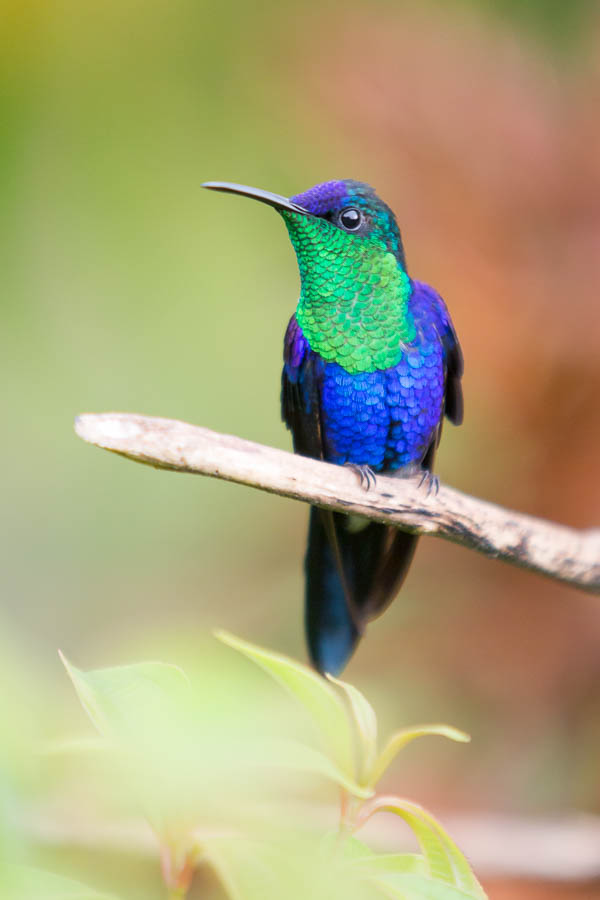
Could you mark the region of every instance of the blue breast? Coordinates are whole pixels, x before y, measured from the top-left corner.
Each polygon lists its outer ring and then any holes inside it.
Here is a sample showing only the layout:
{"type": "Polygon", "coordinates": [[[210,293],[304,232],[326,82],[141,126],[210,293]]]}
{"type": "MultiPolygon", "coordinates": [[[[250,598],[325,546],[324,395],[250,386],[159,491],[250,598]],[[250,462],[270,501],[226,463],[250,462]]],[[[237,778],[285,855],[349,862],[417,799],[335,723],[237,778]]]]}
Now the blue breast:
{"type": "Polygon", "coordinates": [[[336,364],[325,364],[322,392],[322,408],[326,454],[327,460],[340,464],[348,462],[361,465],[369,465],[373,470],[394,469],[422,460],[442,415],[444,384],[442,349],[439,343],[426,343],[411,349],[396,367],[372,373],[350,374],[336,364]]]}

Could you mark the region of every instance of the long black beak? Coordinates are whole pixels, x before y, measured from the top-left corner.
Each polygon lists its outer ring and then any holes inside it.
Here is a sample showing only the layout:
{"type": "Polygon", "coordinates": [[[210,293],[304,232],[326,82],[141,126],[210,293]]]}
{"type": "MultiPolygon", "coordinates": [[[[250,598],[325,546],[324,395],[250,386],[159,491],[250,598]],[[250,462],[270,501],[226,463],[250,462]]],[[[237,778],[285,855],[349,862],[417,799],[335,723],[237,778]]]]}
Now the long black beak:
{"type": "Polygon", "coordinates": [[[309,216],[312,215],[309,211],[298,204],[289,199],[271,192],[243,185],[232,183],[213,181],[215,182],[205,182],[202,186],[208,189],[237,194],[255,199],[272,206],[277,209],[287,210],[293,212],[309,216]]]}

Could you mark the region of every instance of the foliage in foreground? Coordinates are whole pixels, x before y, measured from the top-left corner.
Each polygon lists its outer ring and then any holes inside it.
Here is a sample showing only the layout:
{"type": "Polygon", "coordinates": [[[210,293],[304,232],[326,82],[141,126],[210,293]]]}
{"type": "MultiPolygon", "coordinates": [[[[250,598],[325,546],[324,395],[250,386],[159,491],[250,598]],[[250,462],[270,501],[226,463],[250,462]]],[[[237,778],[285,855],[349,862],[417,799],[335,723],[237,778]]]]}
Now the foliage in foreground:
{"type": "MultiPolygon", "coordinates": [[[[465,858],[434,817],[416,803],[401,797],[375,794],[378,781],[401,749],[423,735],[441,735],[456,741],[469,740],[464,733],[444,725],[429,725],[398,731],[380,746],[375,711],[360,691],[344,681],[322,678],[309,668],[286,657],[262,649],[222,632],[218,638],[261,667],[303,706],[313,727],[310,735],[299,738],[283,717],[266,728],[256,701],[232,713],[224,694],[210,703],[211,684],[194,685],[180,668],[155,661],[84,672],[62,658],[81,702],[100,736],[61,743],[60,754],[99,755],[118,791],[145,815],[158,839],[163,876],[169,899],[185,899],[198,866],[212,865],[227,895],[235,900],[274,900],[311,897],[317,900],[376,900],[383,897],[410,900],[484,900],[485,895],[465,858]],[[355,835],[363,825],[380,810],[398,815],[413,831],[420,853],[376,854],[355,835]],[[314,800],[316,787],[323,779],[335,785],[341,798],[338,827],[332,829],[318,823],[313,807],[298,800],[314,800]]],[[[23,866],[0,864],[0,887],[15,900],[43,897],[53,900],[112,900],[80,884],[23,866]]],[[[227,682],[226,691],[244,693],[243,683],[234,679],[227,682]]]]}

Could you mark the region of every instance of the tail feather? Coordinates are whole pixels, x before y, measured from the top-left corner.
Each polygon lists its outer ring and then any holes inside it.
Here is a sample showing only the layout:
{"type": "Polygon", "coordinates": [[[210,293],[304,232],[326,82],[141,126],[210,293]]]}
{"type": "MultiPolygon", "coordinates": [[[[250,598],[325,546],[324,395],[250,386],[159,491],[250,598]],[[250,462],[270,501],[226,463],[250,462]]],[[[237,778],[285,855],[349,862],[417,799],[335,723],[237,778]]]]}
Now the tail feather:
{"type": "MultiPolygon", "coordinates": [[[[305,623],[308,647],[311,660],[316,669],[323,673],[339,674],[352,653],[360,636],[344,587],[350,587],[349,573],[345,571],[346,586],[340,576],[337,555],[328,534],[328,524],[326,517],[333,514],[312,507],[310,513],[308,543],[305,561],[306,576],[305,623]]],[[[339,545],[339,550],[343,554],[343,545],[339,545]]]]}
{"type": "Polygon", "coordinates": [[[306,574],[306,593],[305,622],[309,651],[312,662],[319,671],[338,675],[349,660],[368,622],[382,612],[393,599],[402,584],[415,550],[417,537],[381,523],[367,522],[356,527],[355,522],[346,515],[324,511],[313,507],[310,512],[308,544],[305,562],[306,574]]]}
{"type": "Polygon", "coordinates": [[[370,523],[369,528],[373,530],[372,542],[377,545],[376,563],[370,577],[370,583],[366,591],[363,607],[366,620],[369,621],[381,615],[393,600],[402,586],[412,562],[419,536],[377,523],[370,523]]]}

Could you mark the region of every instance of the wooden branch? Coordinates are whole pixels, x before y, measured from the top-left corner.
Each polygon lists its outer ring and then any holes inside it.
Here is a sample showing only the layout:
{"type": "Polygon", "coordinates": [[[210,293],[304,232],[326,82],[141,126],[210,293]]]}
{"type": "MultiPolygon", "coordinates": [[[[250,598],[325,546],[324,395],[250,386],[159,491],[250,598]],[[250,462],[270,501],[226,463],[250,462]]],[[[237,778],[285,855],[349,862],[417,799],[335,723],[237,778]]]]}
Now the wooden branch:
{"type": "Polygon", "coordinates": [[[508,510],[494,504],[474,498],[441,484],[438,492],[428,494],[426,485],[419,486],[420,476],[404,477],[378,475],[376,485],[368,491],[361,487],[355,472],[348,468],[317,461],[175,420],[120,413],[83,414],[76,419],[75,430],[82,439],[136,461],[162,468],[220,478],[336,510],[395,525],[411,532],[439,536],[487,555],[539,573],[592,593],[600,593],[600,529],[578,530],[508,510]]]}

